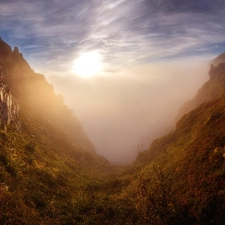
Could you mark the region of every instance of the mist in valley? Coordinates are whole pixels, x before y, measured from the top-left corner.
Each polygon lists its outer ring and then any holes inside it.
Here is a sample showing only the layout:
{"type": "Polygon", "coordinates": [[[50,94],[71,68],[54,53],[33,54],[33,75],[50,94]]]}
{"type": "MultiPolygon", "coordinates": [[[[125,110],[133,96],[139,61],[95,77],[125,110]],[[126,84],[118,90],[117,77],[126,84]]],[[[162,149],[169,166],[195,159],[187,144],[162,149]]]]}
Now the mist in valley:
{"type": "Polygon", "coordinates": [[[224,50],[224,3],[220,0],[215,2],[209,1],[178,1],[173,0],[151,1],[143,0],[135,1],[119,0],[114,2],[108,1],[70,1],[66,3],[61,1],[44,1],[28,3],[24,0],[20,2],[3,1],[0,8],[1,16],[1,37],[13,46],[17,46],[35,71],[45,75],[49,82],[53,84],[56,92],[62,94],[67,105],[73,110],[74,114],[80,121],[88,136],[95,146],[98,153],[114,163],[132,163],[138,152],[148,148],[152,140],[164,134],[173,129],[178,109],[188,100],[194,96],[197,90],[208,78],[208,67],[207,63],[224,50]],[[87,78],[80,78],[76,72],[87,73],[99,72],[101,68],[100,75],[87,78]],[[73,72],[74,62],[83,56],[85,60],[73,72]],[[88,54],[95,54],[95,58],[91,60],[88,54]],[[22,6],[23,10],[18,10],[22,6]]]}
{"type": "Polygon", "coordinates": [[[145,65],[136,66],[121,70],[115,71],[109,71],[97,76],[84,78],[71,74],[60,76],[56,76],[52,75],[47,77],[50,83],[54,85],[55,91],[63,95],[65,103],[71,108],[83,127],[89,138],[93,143],[98,154],[104,157],[112,163],[117,164],[131,164],[135,159],[139,151],[147,150],[153,140],[169,132],[175,127],[177,114],[180,107],[187,101],[194,97],[201,85],[208,79],[209,58],[200,60],[182,60],[175,62],[167,62],[145,65]]]}

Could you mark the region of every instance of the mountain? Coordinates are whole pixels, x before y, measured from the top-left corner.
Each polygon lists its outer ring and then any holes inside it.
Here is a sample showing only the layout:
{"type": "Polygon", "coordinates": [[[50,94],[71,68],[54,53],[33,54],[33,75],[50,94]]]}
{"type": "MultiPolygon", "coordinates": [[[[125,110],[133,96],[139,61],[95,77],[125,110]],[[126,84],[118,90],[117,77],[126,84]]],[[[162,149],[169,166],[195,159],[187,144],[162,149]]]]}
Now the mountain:
{"type": "Polygon", "coordinates": [[[222,63],[225,63],[225,52],[219,55],[219,56],[212,60],[210,64],[216,66],[222,63]]]}
{"type": "Polygon", "coordinates": [[[93,145],[88,139],[81,126],[79,122],[76,118],[64,103],[62,96],[54,94],[53,86],[48,83],[43,75],[35,73],[30,67],[17,48],[12,51],[10,46],[6,44],[3,40],[0,40],[0,59],[1,75],[8,87],[11,91],[11,95],[16,97],[16,99],[20,106],[22,111],[26,111],[29,116],[35,114],[35,115],[48,121],[55,126],[63,130],[71,139],[75,145],[85,150],[94,152],[95,150],[93,145]]]}
{"type": "Polygon", "coordinates": [[[105,173],[111,171],[112,166],[102,157],[98,156],[93,145],[86,135],[77,119],[63,102],[62,96],[54,94],[53,86],[48,83],[43,75],[35,73],[30,67],[17,48],[12,51],[11,47],[1,39],[0,41],[0,224],[75,224],[78,219],[76,204],[78,204],[78,200],[84,198],[83,190],[93,182],[98,182],[106,176],[105,173]]]}
{"type": "Polygon", "coordinates": [[[149,224],[225,224],[225,220],[223,214],[225,207],[225,172],[225,128],[224,124],[225,118],[225,98],[224,94],[225,90],[225,63],[210,68],[210,78],[198,92],[194,99],[185,105],[195,109],[184,115],[177,123],[175,130],[164,136],[153,141],[149,149],[139,154],[135,163],[138,173],[142,178],[136,181],[136,187],[139,191],[137,195],[140,200],[140,210],[144,216],[148,215],[145,221],[153,221],[149,224]]]}
{"type": "Polygon", "coordinates": [[[17,48],[12,51],[10,46],[1,40],[0,45],[0,178],[0,224],[30,224],[39,225],[58,224],[56,225],[69,224],[140,225],[220,225],[225,224],[224,212],[225,208],[225,98],[224,94],[225,64],[221,63],[210,68],[209,79],[199,90],[194,99],[188,102],[173,131],[153,141],[148,150],[140,152],[133,165],[124,167],[110,165],[106,160],[95,153],[93,146],[85,134],[79,122],[63,102],[62,97],[55,95],[53,87],[45,80],[44,76],[36,73],[32,70],[17,48]]]}
{"type": "Polygon", "coordinates": [[[141,182],[136,181],[137,189],[139,189],[139,193],[144,191],[144,194],[138,194],[139,199],[141,196],[141,209],[150,217],[154,218],[158,216],[160,223],[155,218],[153,224],[225,224],[223,213],[225,207],[225,203],[224,199],[225,195],[225,140],[224,136],[225,132],[225,125],[224,127],[225,115],[224,111],[225,105],[225,99],[221,98],[204,104],[187,114],[178,122],[176,130],[154,141],[149,149],[139,155],[135,164],[141,168],[139,173],[142,177],[141,182]],[[160,205],[153,205],[157,202],[160,205]],[[167,213],[162,215],[163,211],[167,213]],[[147,210],[146,205],[149,207],[147,210]]]}
{"type": "Polygon", "coordinates": [[[209,75],[210,79],[198,90],[198,92],[194,98],[186,103],[184,105],[179,111],[177,118],[177,120],[179,119],[185,114],[189,112],[199,106],[200,104],[225,96],[225,87],[224,89],[225,83],[225,77],[224,73],[225,69],[225,53],[222,54],[212,61],[212,63],[215,63],[215,67],[214,64],[211,64],[211,67],[209,71],[209,75]],[[223,63],[218,63],[221,62],[223,63]]]}

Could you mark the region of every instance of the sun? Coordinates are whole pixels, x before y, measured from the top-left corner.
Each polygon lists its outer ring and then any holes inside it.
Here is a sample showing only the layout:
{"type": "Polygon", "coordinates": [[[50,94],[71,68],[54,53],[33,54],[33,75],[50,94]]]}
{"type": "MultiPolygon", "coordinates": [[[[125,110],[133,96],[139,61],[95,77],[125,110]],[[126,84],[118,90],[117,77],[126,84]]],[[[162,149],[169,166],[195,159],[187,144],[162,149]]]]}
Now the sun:
{"type": "Polygon", "coordinates": [[[73,67],[73,71],[77,74],[82,77],[90,77],[96,75],[101,71],[102,67],[101,57],[99,52],[95,51],[90,51],[92,52],[88,52],[84,53],[77,58],[74,62],[73,67]]]}

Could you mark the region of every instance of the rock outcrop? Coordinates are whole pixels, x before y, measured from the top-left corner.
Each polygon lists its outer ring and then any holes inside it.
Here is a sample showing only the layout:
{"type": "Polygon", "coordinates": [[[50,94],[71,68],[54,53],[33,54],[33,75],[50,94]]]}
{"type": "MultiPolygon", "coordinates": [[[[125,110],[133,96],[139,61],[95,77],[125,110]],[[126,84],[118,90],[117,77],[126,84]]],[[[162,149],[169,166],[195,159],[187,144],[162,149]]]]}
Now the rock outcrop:
{"type": "Polygon", "coordinates": [[[7,131],[7,127],[11,124],[15,125],[17,129],[18,132],[20,128],[20,123],[18,119],[19,113],[19,105],[13,97],[11,93],[10,89],[4,80],[4,75],[2,70],[2,66],[0,64],[0,122],[1,130],[6,131],[7,131]]]}
{"type": "Polygon", "coordinates": [[[217,57],[211,61],[211,64],[215,66],[219,65],[220,63],[224,63],[225,61],[225,52],[221,54],[217,57]]]}
{"type": "Polygon", "coordinates": [[[224,90],[225,84],[225,63],[221,63],[215,66],[212,63],[209,71],[209,75],[210,79],[199,89],[195,97],[191,100],[184,104],[184,106],[180,109],[178,114],[177,119],[178,120],[185,114],[189,112],[197,107],[202,104],[219,98],[225,97],[225,88],[224,90]]]}
{"type": "MultiPolygon", "coordinates": [[[[0,83],[2,87],[1,104],[0,109],[2,117],[1,121],[5,130],[6,125],[15,121],[18,116],[19,104],[20,106],[20,115],[26,114],[27,117],[32,117],[41,119],[47,121],[58,129],[63,131],[71,142],[79,149],[88,151],[95,152],[94,146],[88,138],[79,122],[70,109],[64,103],[62,96],[55,94],[53,86],[49,84],[42,74],[35,73],[26,60],[25,60],[17,47],[13,50],[7,43],[0,39],[0,61],[2,78],[0,79],[0,83]]],[[[15,123],[18,129],[19,127],[16,121],[15,123]]]]}

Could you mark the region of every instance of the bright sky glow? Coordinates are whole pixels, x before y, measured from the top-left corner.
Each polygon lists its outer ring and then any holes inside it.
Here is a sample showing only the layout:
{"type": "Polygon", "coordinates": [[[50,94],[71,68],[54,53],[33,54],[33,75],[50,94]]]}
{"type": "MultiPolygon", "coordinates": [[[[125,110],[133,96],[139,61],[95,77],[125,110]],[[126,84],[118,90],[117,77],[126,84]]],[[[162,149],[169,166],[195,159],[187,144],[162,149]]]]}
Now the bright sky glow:
{"type": "Polygon", "coordinates": [[[200,60],[206,64],[225,50],[225,7],[224,0],[81,0],[47,0],[32,1],[26,0],[0,0],[0,37],[13,47],[17,46],[34,71],[45,75],[59,93],[63,94],[65,101],[80,121],[88,136],[94,144],[98,153],[113,161],[120,161],[129,158],[136,150],[138,142],[146,135],[155,134],[162,128],[170,126],[169,121],[173,122],[177,111],[186,101],[191,99],[207,78],[207,70],[202,72],[202,68],[194,69],[193,62],[198,68],[200,60]]]}
{"type": "Polygon", "coordinates": [[[22,0],[18,1],[6,0],[0,2],[0,37],[12,46],[17,46],[31,65],[34,70],[41,73],[60,73],[64,74],[71,69],[71,64],[74,59],[74,55],[80,55],[86,52],[91,52],[96,50],[101,52],[102,61],[104,64],[104,70],[111,71],[117,71],[126,67],[160,61],[171,61],[179,59],[192,58],[192,56],[205,57],[212,58],[225,51],[225,22],[224,18],[225,8],[224,0],[178,0],[138,0],[134,1],[126,0],[118,0],[114,1],[104,0],[69,0],[65,1],[53,0],[46,1],[42,0],[38,1],[34,1],[22,0]],[[64,65],[68,63],[67,69],[64,65]]]}
{"type": "Polygon", "coordinates": [[[82,77],[90,77],[99,74],[102,68],[101,58],[99,53],[97,51],[93,51],[91,52],[87,52],[79,56],[75,61],[73,67],[73,71],[77,74],[82,77]]]}

